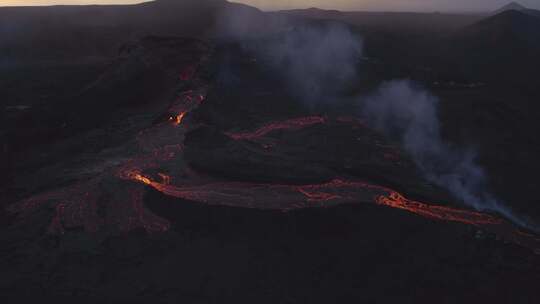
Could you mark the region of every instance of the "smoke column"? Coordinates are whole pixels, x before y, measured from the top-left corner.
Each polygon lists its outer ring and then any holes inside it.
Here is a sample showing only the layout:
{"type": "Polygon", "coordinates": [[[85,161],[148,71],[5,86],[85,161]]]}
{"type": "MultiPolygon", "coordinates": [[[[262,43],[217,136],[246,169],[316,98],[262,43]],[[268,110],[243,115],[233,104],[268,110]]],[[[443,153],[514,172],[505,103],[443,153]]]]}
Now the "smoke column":
{"type": "Polygon", "coordinates": [[[357,77],[356,63],[362,53],[362,41],[360,37],[352,33],[348,26],[338,22],[328,21],[320,21],[316,24],[300,21],[292,21],[282,16],[276,15],[268,16],[256,10],[245,9],[225,10],[218,19],[217,36],[228,41],[232,39],[239,42],[245,50],[254,55],[257,59],[265,62],[265,66],[269,67],[282,77],[290,87],[292,94],[310,106],[327,103],[333,103],[341,91],[357,77]]]}
{"type": "Polygon", "coordinates": [[[283,74],[295,95],[309,105],[334,102],[336,97],[348,84],[354,81],[357,75],[356,66],[356,60],[361,57],[362,45],[361,40],[353,35],[346,26],[336,23],[330,23],[323,26],[315,26],[301,25],[291,28],[278,38],[261,43],[255,44],[254,48],[257,54],[269,62],[272,67],[283,74]]]}
{"type": "Polygon", "coordinates": [[[360,102],[361,116],[369,125],[385,134],[391,138],[399,140],[424,173],[427,179],[436,184],[447,189],[457,198],[476,209],[494,211],[501,214],[520,225],[530,227],[522,220],[518,218],[506,207],[493,196],[488,189],[487,179],[484,170],[475,162],[476,152],[470,148],[453,147],[442,139],[440,131],[440,124],[437,113],[438,99],[419,86],[407,80],[393,80],[380,85],[374,94],[365,98],[360,102]]]}

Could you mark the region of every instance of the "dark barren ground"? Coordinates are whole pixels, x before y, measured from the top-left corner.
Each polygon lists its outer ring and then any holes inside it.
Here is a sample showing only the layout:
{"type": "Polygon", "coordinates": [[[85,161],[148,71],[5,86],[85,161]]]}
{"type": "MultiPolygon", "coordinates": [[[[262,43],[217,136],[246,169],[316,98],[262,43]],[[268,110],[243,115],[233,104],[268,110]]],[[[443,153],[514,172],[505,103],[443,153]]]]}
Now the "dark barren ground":
{"type": "MultiPolygon", "coordinates": [[[[56,67],[48,80],[43,77],[51,68],[21,70],[1,84],[15,104],[36,100],[28,110],[4,109],[2,124],[3,149],[0,226],[0,294],[4,303],[32,303],[38,301],[61,303],[405,303],[540,303],[540,242],[537,236],[522,230],[495,215],[475,213],[456,201],[447,191],[427,182],[402,148],[356,119],[352,109],[312,109],[291,95],[285,82],[253,55],[242,51],[236,44],[163,36],[147,36],[124,45],[113,59],[56,67]],[[223,66],[234,77],[222,78],[223,66]],[[36,80],[20,81],[25,78],[35,74],[36,80]]],[[[471,89],[433,86],[434,93],[440,97],[444,137],[456,143],[477,142],[481,161],[489,172],[497,194],[512,202],[512,207],[537,219],[535,168],[536,139],[530,130],[535,129],[534,95],[517,89],[486,87],[471,89]]],[[[363,70],[374,72],[363,90],[397,72],[385,65],[364,62],[363,70]]]]}

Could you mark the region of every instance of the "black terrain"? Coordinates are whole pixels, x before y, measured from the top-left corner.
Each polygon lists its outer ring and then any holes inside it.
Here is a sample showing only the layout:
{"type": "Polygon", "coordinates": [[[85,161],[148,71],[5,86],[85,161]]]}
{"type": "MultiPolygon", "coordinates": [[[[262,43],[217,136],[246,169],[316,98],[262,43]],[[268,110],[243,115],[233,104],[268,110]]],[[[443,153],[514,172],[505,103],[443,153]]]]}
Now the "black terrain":
{"type": "Polygon", "coordinates": [[[0,295],[4,303],[32,303],[39,301],[62,303],[425,303],[540,303],[540,205],[537,199],[540,145],[538,137],[540,105],[540,18],[537,11],[512,5],[492,14],[447,14],[342,12],[310,9],[266,13],[247,6],[219,0],[189,1],[161,0],[128,6],[68,6],[44,8],[0,8],[0,72],[0,270],[0,295]],[[474,147],[477,165],[485,170],[487,188],[509,211],[477,208],[449,187],[432,179],[406,142],[378,128],[362,115],[357,100],[364,102],[383,84],[402,78],[438,99],[437,114],[442,140],[450,147],[474,147]],[[354,77],[334,91],[335,74],[316,84],[317,102],[308,99],[288,73],[297,62],[278,61],[269,48],[306,31],[342,28],[362,41],[362,52],[350,64],[354,77]]]}

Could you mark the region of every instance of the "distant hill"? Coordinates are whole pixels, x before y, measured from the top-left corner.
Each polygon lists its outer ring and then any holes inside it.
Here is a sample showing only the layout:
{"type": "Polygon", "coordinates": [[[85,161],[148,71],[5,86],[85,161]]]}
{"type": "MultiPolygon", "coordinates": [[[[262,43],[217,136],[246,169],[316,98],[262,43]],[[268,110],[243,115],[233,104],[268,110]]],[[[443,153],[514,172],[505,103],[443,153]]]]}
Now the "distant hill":
{"type": "Polygon", "coordinates": [[[344,14],[343,12],[336,10],[326,10],[313,7],[307,9],[303,9],[283,10],[278,13],[288,14],[296,16],[306,17],[310,18],[329,19],[335,19],[342,18],[344,14]]]}
{"type": "Polygon", "coordinates": [[[127,41],[132,41],[147,35],[169,35],[199,38],[211,35],[220,16],[224,14],[242,14],[243,18],[248,15],[257,16],[252,18],[263,21],[263,13],[256,9],[242,4],[231,3],[224,0],[159,0],[135,5],[121,5],[109,6],[105,5],[32,7],[0,7],[0,58],[7,60],[63,60],[70,59],[78,61],[86,57],[107,57],[115,55],[119,47],[127,41]]]}
{"type": "Polygon", "coordinates": [[[483,20],[468,27],[461,31],[460,35],[465,38],[471,40],[470,43],[477,42],[489,44],[497,49],[520,46],[527,47],[540,47],[540,18],[531,15],[525,11],[507,10],[501,13],[483,20]]]}
{"type": "Polygon", "coordinates": [[[324,10],[316,8],[311,8],[307,9],[300,9],[280,11],[276,14],[306,18],[321,19],[329,19],[338,20],[360,28],[370,30],[398,31],[423,32],[444,32],[453,31],[478,21],[485,16],[478,14],[452,14],[430,13],[392,12],[365,12],[361,11],[345,12],[333,10],[324,10]]]}
{"type": "Polygon", "coordinates": [[[493,12],[493,15],[496,15],[503,12],[511,10],[522,11],[528,10],[527,9],[527,8],[516,2],[512,2],[500,8],[493,12]]]}
{"type": "Polygon", "coordinates": [[[507,11],[516,11],[528,14],[536,17],[540,17],[540,10],[531,9],[524,6],[516,2],[512,2],[508,4],[495,11],[490,16],[494,16],[507,11]]]}
{"type": "Polygon", "coordinates": [[[520,84],[527,83],[532,86],[539,84],[537,72],[540,68],[540,22],[540,18],[530,15],[526,11],[506,10],[496,15],[484,19],[457,32],[448,43],[448,56],[452,58],[457,66],[461,66],[461,70],[470,72],[484,79],[488,79],[494,82],[515,82],[520,84]]]}

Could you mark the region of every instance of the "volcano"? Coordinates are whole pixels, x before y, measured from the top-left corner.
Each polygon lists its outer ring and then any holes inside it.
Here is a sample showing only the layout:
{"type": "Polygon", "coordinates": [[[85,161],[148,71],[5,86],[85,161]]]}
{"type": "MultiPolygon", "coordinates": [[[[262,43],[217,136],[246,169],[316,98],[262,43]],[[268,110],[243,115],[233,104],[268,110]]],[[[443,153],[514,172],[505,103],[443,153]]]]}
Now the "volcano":
{"type": "MultiPolygon", "coordinates": [[[[147,27],[133,26],[134,38],[119,45],[118,50],[109,58],[109,48],[88,72],[50,103],[37,102],[26,108],[11,108],[2,135],[5,140],[6,183],[2,188],[2,235],[0,289],[7,302],[32,302],[42,300],[61,302],[198,303],[223,302],[257,303],[390,302],[422,302],[443,297],[446,302],[481,302],[503,303],[513,299],[536,302],[540,263],[540,237],[536,232],[496,212],[474,210],[447,189],[430,181],[404,144],[384,134],[356,115],[354,105],[343,104],[343,109],[306,102],[280,70],[252,47],[266,40],[286,41],[291,29],[276,22],[265,30],[263,39],[230,36],[221,32],[205,33],[216,20],[201,18],[223,10],[234,16],[263,16],[259,10],[220,1],[162,1],[119,8],[98,7],[86,13],[108,12],[120,23],[124,12],[163,12],[163,20],[136,21],[147,27]],[[174,23],[172,9],[186,9],[200,17],[201,26],[169,28],[174,23]]],[[[346,96],[357,93],[348,88],[338,92],[346,96]]],[[[309,26],[325,27],[327,20],[309,26]]],[[[82,56],[87,50],[70,50],[82,56]]],[[[70,12],[88,8],[64,8],[70,12]]],[[[305,21],[294,19],[294,27],[305,21]]],[[[310,10],[319,18],[319,10],[310,10]]]]}
{"type": "Polygon", "coordinates": [[[523,11],[527,10],[527,8],[516,2],[512,2],[502,7],[494,12],[494,15],[507,11],[513,10],[518,11],[523,11]]]}

